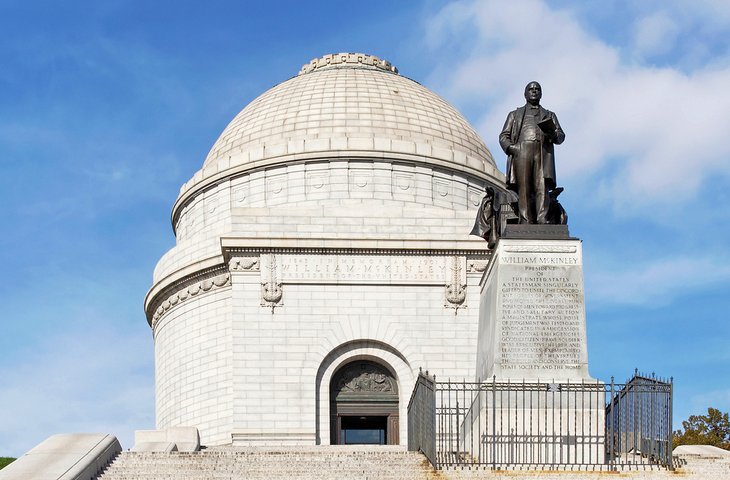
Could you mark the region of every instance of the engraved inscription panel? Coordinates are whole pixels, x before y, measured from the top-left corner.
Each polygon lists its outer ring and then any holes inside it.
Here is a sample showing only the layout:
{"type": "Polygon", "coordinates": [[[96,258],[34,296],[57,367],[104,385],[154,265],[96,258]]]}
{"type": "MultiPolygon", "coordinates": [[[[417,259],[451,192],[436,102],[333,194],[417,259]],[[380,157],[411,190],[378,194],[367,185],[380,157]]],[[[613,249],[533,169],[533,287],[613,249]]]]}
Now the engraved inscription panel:
{"type": "MultiPolygon", "coordinates": [[[[277,255],[279,279],[285,283],[317,283],[322,282],[345,283],[349,282],[368,283],[397,283],[401,282],[444,285],[446,281],[452,277],[452,258],[445,256],[400,256],[378,255],[308,255],[283,254],[277,255]]],[[[465,258],[460,257],[459,261],[465,264],[465,258]]]]}
{"type": "Polygon", "coordinates": [[[578,255],[538,253],[528,254],[504,255],[499,295],[501,302],[501,320],[498,334],[500,347],[496,360],[504,370],[572,370],[584,368],[587,363],[585,327],[584,292],[578,255]]]}

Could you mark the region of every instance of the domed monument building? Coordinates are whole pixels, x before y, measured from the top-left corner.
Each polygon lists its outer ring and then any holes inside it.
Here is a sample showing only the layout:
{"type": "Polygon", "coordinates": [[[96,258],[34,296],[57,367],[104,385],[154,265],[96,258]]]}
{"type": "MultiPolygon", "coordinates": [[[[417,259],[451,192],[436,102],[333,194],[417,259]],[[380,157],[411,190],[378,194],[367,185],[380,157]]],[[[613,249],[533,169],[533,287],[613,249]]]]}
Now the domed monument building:
{"type": "MultiPolygon", "coordinates": [[[[526,104],[509,113],[498,142],[507,156],[508,178],[500,172],[488,148],[461,114],[436,94],[403,75],[389,62],[367,54],[340,53],[311,60],[294,76],[258,96],[228,124],[191,180],[183,185],[171,211],[176,243],[158,262],[144,306],[155,344],[156,430],[137,430],[131,451],[123,452],[115,436],[104,434],[53,435],[0,473],[0,480],[36,478],[62,479],[289,478],[460,478],[486,470],[571,470],[634,470],[663,479],[674,466],[671,447],[672,383],[637,373],[623,384],[592,379],[588,368],[581,240],[570,236],[555,173],[554,147],[566,138],[555,114],[541,106],[542,86],[533,80],[525,89],[526,104]]],[[[703,463],[687,478],[703,478],[703,463]]]]}
{"type": "Polygon", "coordinates": [[[145,307],[155,342],[157,428],[184,425],[197,426],[205,445],[310,444],[348,443],[350,430],[373,430],[389,444],[407,444],[406,408],[420,367],[444,377],[475,378],[480,279],[487,263],[485,241],[467,235],[487,186],[504,186],[504,179],[485,144],[459,112],[429,89],[399,74],[389,62],[365,54],[337,54],[312,60],[294,77],[268,90],[245,107],[224,130],[197,173],[183,186],[171,213],[177,243],[158,263],[145,307]]]}

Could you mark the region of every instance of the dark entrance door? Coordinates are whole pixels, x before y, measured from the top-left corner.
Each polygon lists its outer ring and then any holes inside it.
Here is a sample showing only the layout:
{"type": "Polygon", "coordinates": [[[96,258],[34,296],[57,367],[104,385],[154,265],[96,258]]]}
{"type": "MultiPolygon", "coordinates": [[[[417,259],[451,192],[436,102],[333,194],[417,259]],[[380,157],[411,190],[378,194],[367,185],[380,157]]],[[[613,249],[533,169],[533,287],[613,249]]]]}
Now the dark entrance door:
{"type": "Polygon", "coordinates": [[[393,375],[385,368],[373,362],[358,361],[346,365],[336,372],[330,385],[331,437],[332,444],[399,444],[398,420],[398,396],[397,383],[393,375]]]}
{"type": "Polygon", "coordinates": [[[387,436],[387,416],[342,416],[340,419],[340,443],[348,445],[355,444],[377,444],[382,445],[386,444],[387,436]]]}

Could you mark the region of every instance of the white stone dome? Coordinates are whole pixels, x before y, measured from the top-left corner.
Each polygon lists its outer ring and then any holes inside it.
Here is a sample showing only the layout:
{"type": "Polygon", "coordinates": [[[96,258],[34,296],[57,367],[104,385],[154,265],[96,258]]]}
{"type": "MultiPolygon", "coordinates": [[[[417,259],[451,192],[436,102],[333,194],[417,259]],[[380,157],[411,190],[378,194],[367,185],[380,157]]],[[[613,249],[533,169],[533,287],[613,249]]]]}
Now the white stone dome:
{"type": "Polygon", "coordinates": [[[468,157],[494,166],[491,153],[475,131],[457,110],[436,94],[414,81],[398,74],[395,68],[373,56],[342,53],[313,60],[304,66],[298,75],[268,90],[245,107],[230,123],[213,146],[203,166],[210,167],[225,159],[235,163],[252,162],[257,158],[243,154],[263,148],[263,157],[306,151],[338,150],[337,139],[356,139],[357,150],[404,153],[415,153],[465,166],[468,157]],[[419,143],[432,147],[430,151],[416,147],[419,143]]]}
{"type": "Polygon", "coordinates": [[[329,54],[304,65],[298,75],[273,87],[248,104],[227,126],[211,149],[200,172],[182,188],[181,197],[220,179],[249,170],[298,160],[343,156],[411,160],[466,172],[498,182],[502,179],[489,150],[476,132],[461,114],[446,101],[414,80],[401,76],[390,63],[373,56],[357,53],[329,54]]]}

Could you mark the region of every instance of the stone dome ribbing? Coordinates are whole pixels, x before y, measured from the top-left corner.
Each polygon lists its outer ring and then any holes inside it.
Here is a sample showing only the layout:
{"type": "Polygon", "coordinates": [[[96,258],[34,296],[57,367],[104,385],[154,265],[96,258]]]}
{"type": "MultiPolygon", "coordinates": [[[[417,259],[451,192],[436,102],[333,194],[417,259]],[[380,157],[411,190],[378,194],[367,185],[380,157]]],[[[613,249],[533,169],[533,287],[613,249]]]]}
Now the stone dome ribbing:
{"type": "Polygon", "coordinates": [[[415,81],[399,75],[389,62],[368,55],[342,53],[316,59],[305,65],[298,75],[266,91],[242,110],[225,129],[210,151],[204,163],[203,178],[228,169],[265,164],[271,159],[316,152],[357,151],[377,157],[391,157],[389,154],[415,156],[427,162],[431,159],[458,168],[468,167],[494,176],[496,168],[491,154],[482,140],[459,112],[439,96],[415,81]]]}

